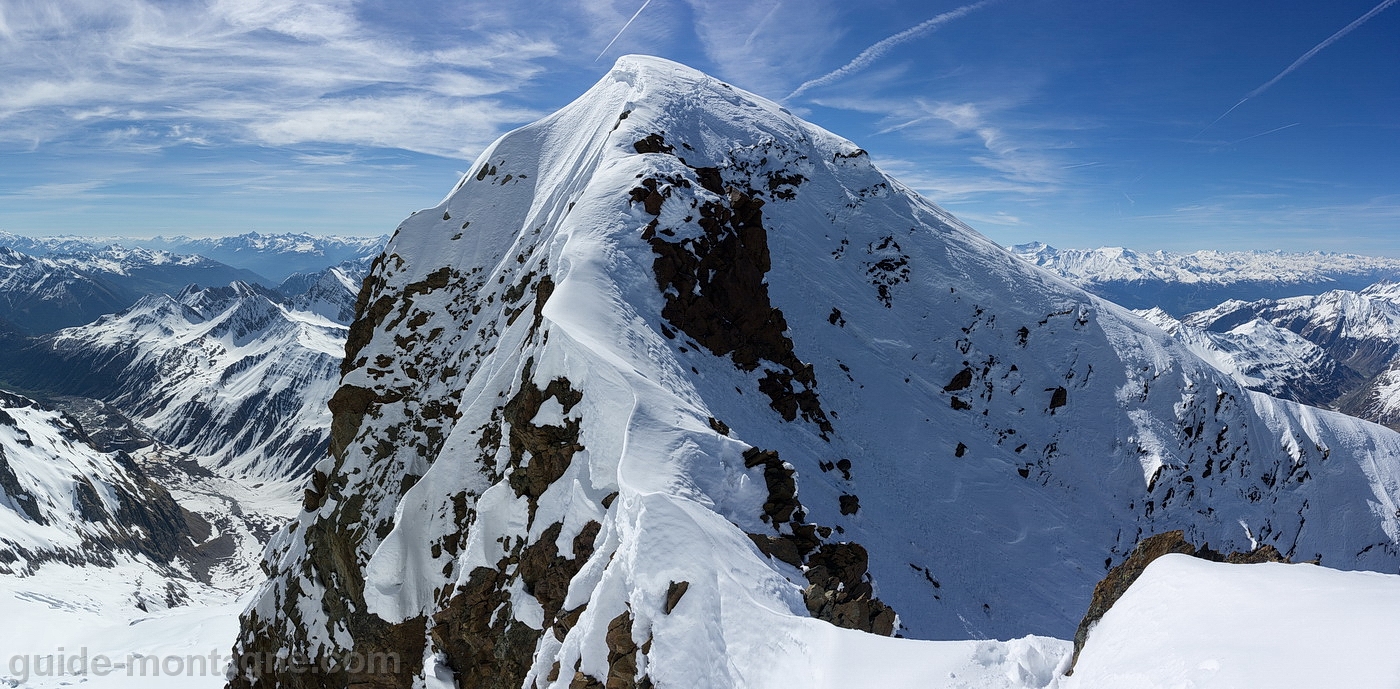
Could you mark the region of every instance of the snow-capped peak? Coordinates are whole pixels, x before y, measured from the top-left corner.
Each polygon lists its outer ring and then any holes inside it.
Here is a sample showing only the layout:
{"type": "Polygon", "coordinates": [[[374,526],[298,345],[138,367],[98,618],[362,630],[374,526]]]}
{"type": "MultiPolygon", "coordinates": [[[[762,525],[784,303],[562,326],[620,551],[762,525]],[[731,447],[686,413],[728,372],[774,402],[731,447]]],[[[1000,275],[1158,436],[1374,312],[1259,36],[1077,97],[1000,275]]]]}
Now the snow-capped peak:
{"type": "MultiPolygon", "coordinates": [[[[404,220],[367,279],[347,344],[342,385],[332,399],[332,457],[318,465],[296,524],[268,550],[270,579],[244,617],[239,654],[276,650],[315,659],[393,651],[408,661],[392,681],[400,685],[622,686],[769,687],[817,684],[864,650],[919,647],[857,631],[901,634],[924,639],[1071,633],[1101,572],[1146,534],[1177,527],[1221,549],[1256,541],[1344,567],[1395,568],[1400,556],[1398,434],[1376,426],[1250,392],[1153,326],[1016,258],[880,171],[858,146],[799,119],[777,104],[665,59],[627,56],[576,102],[493,143],[440,204],[404,220]]],[[[275,677],[288,687],[360,681],[352,669],[324,678],[275,677]]],[[[268,670],[251,669],[232,680],[236,689],[270,679],[268,670]]]]}

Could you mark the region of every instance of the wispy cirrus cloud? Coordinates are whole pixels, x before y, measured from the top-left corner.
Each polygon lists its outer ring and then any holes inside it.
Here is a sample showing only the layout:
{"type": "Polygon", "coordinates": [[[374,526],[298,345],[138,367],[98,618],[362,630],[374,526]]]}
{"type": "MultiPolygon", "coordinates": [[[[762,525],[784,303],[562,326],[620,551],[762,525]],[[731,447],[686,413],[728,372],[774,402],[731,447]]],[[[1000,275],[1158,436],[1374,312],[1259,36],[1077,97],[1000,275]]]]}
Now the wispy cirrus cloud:
{"type": "Polygon", "coordinates": [[[811,89],[831,84],[868,67],[897,45],[926,35],[949,22],[967,15],[992,3],[997,0],[982,0],[941,14],[879,41],[866,48],[850,61],[844,65],[819,77],[804,82],[785,97],[784,101],[791,100],[811,89]]]}
{"type": "Polygon", "coordinates": [[[456,45],[416,45],[407,37],[361,19],[359,4],[345,0],[272,1],[268,0],[214,0],[192,3],[160,3],[147,0],[78,0],[62,3],[10,0],[0,15],[0,60],[6,64],[6,79],[0,83],[0,142],[36,146],[46,141],[90,137],[143,138],[149,147],[220,141],[282,145],[317,141],[389,147],[456,157],[483,145],[503,129],[539,114],[502,96],[518,90],[543,70],[542,60],[558,54],[559,46],[549,39],[493,27],[483,33],[464,30],[456,45]]]}
{"type": "Polygon", "coordinates": [[[708,60],[717,67],[716,73],[751,91],[775,99],[792,87],[795,75],[812,73],[829,47],[845,32],[841,25],[842,5],[828,0],[688,0],[693,28],[708,60]]]}
{"type": "Polygon", "coordinates": [[[882,160],[881,165],[899,176],[912,187],[947,203],[985,194],[1031,197],[1062,191],[1075,168],[1091,166],[1066,160],[1061,145],[1042,131],[1053,126],[1043,122],[1029,127],[1003,123],[1015,119],[1007,114],[1011,104],[936,101],[917,98],[907,100],[867,97],[818,100],[823,105],[881,115],[877,136],[894,135],[918,144],[919,149],[937,151],[941,160],[894,163],[882,160]]]}

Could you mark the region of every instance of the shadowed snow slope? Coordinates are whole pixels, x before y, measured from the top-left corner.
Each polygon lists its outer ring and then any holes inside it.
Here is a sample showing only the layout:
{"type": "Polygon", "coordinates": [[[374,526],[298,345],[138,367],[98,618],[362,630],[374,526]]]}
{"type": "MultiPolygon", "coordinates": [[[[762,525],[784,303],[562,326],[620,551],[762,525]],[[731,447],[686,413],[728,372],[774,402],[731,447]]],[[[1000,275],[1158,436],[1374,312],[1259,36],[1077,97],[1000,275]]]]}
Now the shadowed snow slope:
{"type": "Polygon", "coordinates": [[[1400,687],[1400,657],[1393,652],[1395,639],[1400,637],[1400,576],[1361,572],[1340,572],[1320,567],[1280,564],[1229,565],[1173,554],[1154,561],[1092,630],[1073,675],[1059,685],[1065,689],[1112,687],[1119,689],[1271,687],[1275,689],[1325,687],[1400,687]]]}
{"type": "MultiPolygon", "coordinates": [[[[795,686],[855,670],[847,653],[869,645],[869,657],[921,656],[914,643],[834,628],[892,631],[923,640],[1071,634],[1100,575],[1145,535],[1178,528],[1220,550],[1249,550],[1256,541],[1340,568],[1397,569],[1400,435],[1379,426],[1251,393],[1151,325],[1018,259],[879,171],[862,150],[769,102],[672,62],[628,56],[577,102],[492,144],[444,201],[402,223],[361,293],[332,422],[331,457],[319,465],[300,517],[269,549],[270,581],[244,616],[239,653],[287,651],[314,659],[393,651],[406,661],[395,677],[297,675],[290,668],[242,674],[231,686],[248,688],[258,676],[295,688],[382,680],[386,685],[461,686],[795,686]]],[[[1018,656],[1019,683],[1046,684],[1057,651],[1026,639],[1018,651],[990,644],[985,668],[1018,656]]]]}

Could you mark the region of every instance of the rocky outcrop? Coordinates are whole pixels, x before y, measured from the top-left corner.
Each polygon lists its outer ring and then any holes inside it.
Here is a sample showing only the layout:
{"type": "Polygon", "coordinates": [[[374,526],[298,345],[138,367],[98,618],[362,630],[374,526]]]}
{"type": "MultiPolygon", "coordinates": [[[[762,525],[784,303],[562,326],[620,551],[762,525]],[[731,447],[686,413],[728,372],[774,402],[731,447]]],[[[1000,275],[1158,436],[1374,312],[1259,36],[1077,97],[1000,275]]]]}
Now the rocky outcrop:
{"type": "Polygon", "coordinates": [[[834,534],[831,528],[806,523],[806,513],[798,499],[793,467],[781,460],[776,452],[751,448],[744,453],[745,465],[750,468],[763,467],[768,493],[761,518],[773,527],[775,534],[750,534],[750,538],[763,554],[802,569],[808,584],[802,593],[810,615],[841,627],[888,636],[895,632],[896,614],[892,608],[875,597],[870,575],[868,553],[861,544],[850,542],[824,542],[834,534]]]}
{"type": "MultiPolygon", "coordinates": [[[[718,168],[690,168],[691,175],[645,178],[631,193],[632,203],[641,203],[645,212],[659,218],[644,229],[642,235],[657,256],[652,264],[658,288],[667,300],[661,316],[715,356],[729,357],[741,371],[765,370],[758,387],[771,401],[771,407],[789,422],[800,416],[828,434],[833,430],[816,392],[816,379],[812,366],[798,360],[783,312],[772,305],[764,275],[772,268],[766,229],[762,221],[765,202],[747,180],[727,184],[718,168]],[[685,228],[660,225],[663,204],[674,197],[673,203],[686,204],[691,213],[684,220],[700,230],[700,237],[685,228]],[[697,186],[709,194],[695,192],[697,186]]],[[[633,144],[637,152],[676,155],[661,133],[653,133],[633,144]]],[[[777,182],[769,177],[770,190],[802,183],[800,175],[777,182]]],[[[668,337],[676,337],[668,328],[664,330],[668,337]]]]}
{"type": "Polygon", "coordinates": [[[1184,531],[1177,530],[1154,535],[1142,540],[1124,561],[1115,567],[1096,585],[1088,610],[1075,633],[1073,657],[1066,674],[1072,674],[1074,665],[1093,627],[1154,560],[1167,554],[1178,553],[1213,561],[1237,564],[1248,564],[1266,562],[1290,562],[1268,543],[1246,552],[1219,553],[1205,545],[1198,547],[1185,540],[1184,531]]]}

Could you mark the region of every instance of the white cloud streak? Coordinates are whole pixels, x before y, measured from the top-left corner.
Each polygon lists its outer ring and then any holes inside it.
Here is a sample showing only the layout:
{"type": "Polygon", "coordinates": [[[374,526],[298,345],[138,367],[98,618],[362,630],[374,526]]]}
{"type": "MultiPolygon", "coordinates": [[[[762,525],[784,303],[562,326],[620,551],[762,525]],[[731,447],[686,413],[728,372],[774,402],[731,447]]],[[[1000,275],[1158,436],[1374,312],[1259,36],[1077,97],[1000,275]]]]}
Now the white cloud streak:
{"type": "Polygon", "coordinates": [[[1245,96],[1246,99],[1256,97],[1301,66],[1321,51],[1337,41],[1398,1],[1399,0],[1384,0],[1366,13],[1312,48],[1277,75],[1245,96]]]}
{"type": "Polygon", "coordinates": [[[888,37],[868,47],[845,65],[824,75],[803,83],[785,97],[784,101],[791,100],[811,89],[831,84],[869,66],[897,45],[930,33],[946,23],[962,17],[995,2],[997,0],[982,0],[938,15],[915,26],[888,37]]]}
{"type": "Polygon", "coordinates": [[[824,51],[841,35],[842,6],[830,0],[688,0],[689,15],[706,57],[715,65],[713,73],[746,89],[775,99],[792,88],[794,74],[811,74],[817,67],[824,51]]]}
{"type": "Polygon", "coordinates": [[[611,48],[627,29],[647,7],[651,2],[651,0],[644,0],[643,3],[621,28],[618,32],[603,49],[594,60],[596,63],[611,48]]]}
{"type": "Polygon", "coordinates": [[[1197,136],[1209,129],[1247,101],[1260,95],[1311,59],[1320,52],[1365,23],[1375,16],[1400,0],[1384,0],[1369,11],[1313,47],[1297,59],[1282,71],[1266,82],[1248,93],[1198,133],[1197,136]]]}

